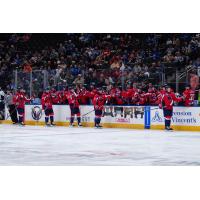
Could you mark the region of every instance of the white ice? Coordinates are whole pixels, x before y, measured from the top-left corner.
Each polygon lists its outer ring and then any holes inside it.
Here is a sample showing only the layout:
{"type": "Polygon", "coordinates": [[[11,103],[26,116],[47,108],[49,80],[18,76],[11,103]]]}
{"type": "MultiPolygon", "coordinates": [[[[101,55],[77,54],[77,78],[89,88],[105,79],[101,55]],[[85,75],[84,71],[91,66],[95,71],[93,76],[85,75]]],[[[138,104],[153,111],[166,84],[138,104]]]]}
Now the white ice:
{"type": "Polygon", "coordinates": [[[22,127],[10,125],[0,125],[0,165],[83,165],[93,165],[97,166],[102,165],[157,165],[200,165],[200,133],[196,132],[170,132],[151,130],[110,129],[79,128],[57,127],[49,128],[51,127],[31,126],[22,127]]]}

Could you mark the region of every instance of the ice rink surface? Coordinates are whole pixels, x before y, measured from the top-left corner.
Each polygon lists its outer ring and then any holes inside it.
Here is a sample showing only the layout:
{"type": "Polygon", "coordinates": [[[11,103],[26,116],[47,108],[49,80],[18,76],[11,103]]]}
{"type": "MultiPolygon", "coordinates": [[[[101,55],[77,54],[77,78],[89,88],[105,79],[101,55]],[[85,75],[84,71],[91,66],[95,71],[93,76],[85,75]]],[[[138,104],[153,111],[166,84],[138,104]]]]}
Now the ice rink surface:
{"type": "Polygon", "coordinates": [[[130,165],[166,166],[170,165],[175,166],[181,165],[185,166],[192,165],[200,165],[200,133],[196,132],[170,132],[151,130],[112,129],[77,128],[59,127],[54,127],[28,126],[22,127],[10,125],[4,125],[0,124],[0,165],[51,165],[55,166],[64,165],[77,165],[86,166],[90,165],[94,166],[123,165],[123,166],[130,165]]]}

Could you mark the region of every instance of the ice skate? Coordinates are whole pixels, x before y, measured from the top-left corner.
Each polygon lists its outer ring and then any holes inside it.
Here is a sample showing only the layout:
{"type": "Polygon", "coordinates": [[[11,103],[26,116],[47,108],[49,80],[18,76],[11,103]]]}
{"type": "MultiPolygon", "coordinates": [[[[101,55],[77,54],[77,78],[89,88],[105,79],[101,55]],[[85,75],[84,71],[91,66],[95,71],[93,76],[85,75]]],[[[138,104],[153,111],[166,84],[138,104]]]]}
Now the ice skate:
{"type": "Polygon", "coordinates": [[[79,122],[78,127],[83,127],[81,123],[80,124],[79,122]]]}
{"type": "Polygon", "coordinates": [[[49,123],[45,123],[45,125],[46,127],[50,127],[51,125],[49,123]]]}
{"type": "Polygon", "coordinates": [[[172,132],[174,130],[170,127],[165,127],[165,131],[169,131],[172,132]]]}
{"type": "Polygon", "coordinates": [[[55,127],[57,125],[53,123],[50,124],[51,127],[55,127]]]}
{"type": "Polygon", "coordinates": [[[69,127],[72,128],[76,126],[74,124],[70,124],[69,127]]]}
{"type": "Polygon", "coordinates": [[[95,125],[95,128],[99,129],[104,128],[100,125],[99,124],[95,125]]]}
{"type": "Polygon", "coordinates": [[[19,123],[19,126],[23,126],[22,127],[26,125],[24,124],[26,123],[23,122],[19,123]]]}

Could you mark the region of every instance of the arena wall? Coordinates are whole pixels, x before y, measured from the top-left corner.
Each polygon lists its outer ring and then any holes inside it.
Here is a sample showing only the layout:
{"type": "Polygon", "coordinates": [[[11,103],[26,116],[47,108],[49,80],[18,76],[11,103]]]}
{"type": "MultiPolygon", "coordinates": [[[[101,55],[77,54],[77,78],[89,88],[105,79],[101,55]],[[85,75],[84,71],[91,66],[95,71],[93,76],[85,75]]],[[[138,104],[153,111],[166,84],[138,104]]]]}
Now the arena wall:
{"type": "MultiPolygon", "coordinates": [[[[102,118],[102,126],[110,128],[124,128],[143,129],[147,128],[154,129],[164,129],[164,122],[163,111],[157,107],[153,107],[147,106],[144,107],[140,106],[106,106],[105,109],[104,115],[102,118]]],[[[174,107],[172,122],[172,127],[177,130],[200,131],[200,107],[174,107]]],[[[28,125],[44,125],[44,112],[41,108],[41,105],[26,105],[25,110],[25,123],[28,125]]],[[[54,105],[55,123],[60,126],[68,126],[70,118],[70,111],[69,106],[65,105],[54,105]]],[[[94,127],[94,117],[93,106],[81,106],[82,122],[83,126],[90,127],[94,127]],[[89,113],[86,115],[84,114],[89,113]]],[[[6,109],[6,116],[8,116],[8,120],[4,121],[4,123],[11,123],[8,112],[6,109]]]]}

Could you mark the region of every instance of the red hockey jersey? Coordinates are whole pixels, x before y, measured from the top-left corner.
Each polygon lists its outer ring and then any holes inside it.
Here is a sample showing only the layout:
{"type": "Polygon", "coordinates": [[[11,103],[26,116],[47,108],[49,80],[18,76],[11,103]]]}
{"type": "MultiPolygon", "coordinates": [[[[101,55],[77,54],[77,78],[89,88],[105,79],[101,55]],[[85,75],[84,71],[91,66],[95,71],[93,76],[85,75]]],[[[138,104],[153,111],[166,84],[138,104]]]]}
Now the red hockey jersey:
{"type": "Polygon", "coordinates": [[[78,96],[79,94],[80,104],[85,105],[87,104],[90,97],[90,92],[85,89],[82,89],[80,90],[78,96]]]}
{"type": "Polygon", "coordinates": [[[42,109],[52,109],[53,107],[53,100],[50,92],[46,93],[48,92],[44,92],[42,96],[41,102],[42,106],[42,109]]]}
{"type": "Polygon", "coordinates": [[[168,92],[164,93],[161,100],[161,104],[159,105],[160,109],[162,107],[167,109],[168,110],[172,110],[173,108],[174,102],[178,102],[182,101],[182,98],[177,98],[174,93],[174,92],[168,92]]]}
{"type": "Polygon", "coordinates": [[[94,89],[88,93],[89,96],[92,100],[94,98],[97,93],[97,91],[98,90],[94,89]]]}
{"type": "Polygon", "coordinates": [[[157,95],[158,100],[158,104],[161,104],[162,99],[164,95],[166,92],[166,90],[160,90],[157,95]]]}
{"type": "Polygon", "coordinates": [[[146,94],[148,99],[149,105],[158,105],[159,103],[158,99],[158,95],[156,91],[150,91],[146,94]]]}
{"type": "Polygon", "coordinates": [[[13,99],[13,101],[16,106],[16,108],[23,108],[24,110],[25,104],[26,102],[30,102],[30,99],[27,98],[23,92],[17,92],[13,99]]]}
{"type": "Polygon", "coordinates": [[[192,106],[194,102],[195,92],[194,91],[190,89],[186,89],[183,93],[184,101],[184,105],[187,106],[192,106]]]}
{"type": "Polygon", "coordinates": [[[54,104],[60,104],[62,101],[62,99],[60,91],[57,91],[53,89],[53,90],[50,91],[50,93],[53,105],[54,104]]]}
{"type": "Polygon", "coordinates": [[[134,97],[133,95],[131,103],[135,105],[145,105],[147,101],[146,94],[143,92],[135,92],[134,97]]]}
{"type": "Polygon", "coordinates": [[[105,102],[106,104],[107,96],[106,95],[102,95],[96,94],[93,99],[92,103],[93,103],[95,111],[96,110],[103,110],[104,108],[105,102]]]}
{"type": "Polygon", "coordinates": [[[78,95],[74,92],[69,92],[67,96],[67,100],[68,100],[70,106],[73,107],[79,107],[80,106],[79,101],[79,95],[78,95]]]}

